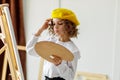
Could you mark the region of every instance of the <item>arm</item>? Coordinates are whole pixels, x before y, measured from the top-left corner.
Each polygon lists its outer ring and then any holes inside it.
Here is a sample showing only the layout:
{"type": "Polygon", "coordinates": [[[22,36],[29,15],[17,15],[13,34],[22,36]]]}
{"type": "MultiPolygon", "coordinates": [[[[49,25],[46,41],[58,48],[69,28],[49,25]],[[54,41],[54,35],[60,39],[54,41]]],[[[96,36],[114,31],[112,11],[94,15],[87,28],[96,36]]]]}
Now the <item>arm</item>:
{"type": "Polygon", "coordinates": [[[57,66],[57,69],[61,77],[62,77],[67,80],[73,80],[75,75],[77,65],[78,59],[78,57],[77,57],[79,53],[80,52],[76,52],[74,53],[74,57],[73,61],[69,62],[64,61],[63,60],[61,64],[57,66]]]}
{"type": "Polygon", "coordinates": [[[34,46],[38,40],[38,39],[42,32],[48,28],[48,24],[51,19],[47,19],[44,23],[40,29],[38,29],[38,30],[28,42],[26,46],[26,50],[28,54],[29,53],[31,55],[38,56],[35,50],[34,51],[34,46]]]}

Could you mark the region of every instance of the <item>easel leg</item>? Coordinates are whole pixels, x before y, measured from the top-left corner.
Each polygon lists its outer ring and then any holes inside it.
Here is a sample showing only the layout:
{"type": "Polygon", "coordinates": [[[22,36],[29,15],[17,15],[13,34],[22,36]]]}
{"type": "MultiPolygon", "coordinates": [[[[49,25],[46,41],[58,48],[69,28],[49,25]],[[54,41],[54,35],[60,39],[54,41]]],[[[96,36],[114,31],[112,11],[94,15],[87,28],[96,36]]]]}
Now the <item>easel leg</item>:
{"type": "Polygon", "coordinates": [[[6,76],[7,66],[7,54],[4,55],[4,60],[3,67],[1,80],[6,80],[6,76]]]}
{"type": "Polygon", "coordinates": [[[39,71],[38,80],[42,80],[42,76],[43,70],[44,59],[42,57],[40,60],[40,66],[39,71]]]}
{"type": "MultiPolygon", "coordinates": [[[[16,71],[16,66],[13,65],[15,64],[13,64],[11,56],[9,52],[9,49],[7,49],[5,54],[6,54],[8,61],[8,62],[10,69],[12,80],[14,80],[18,79],[16,73],[17,69],[16,71]]],[[[8,47],[7,46],[7,48],[8,48],[8,47]]]]}

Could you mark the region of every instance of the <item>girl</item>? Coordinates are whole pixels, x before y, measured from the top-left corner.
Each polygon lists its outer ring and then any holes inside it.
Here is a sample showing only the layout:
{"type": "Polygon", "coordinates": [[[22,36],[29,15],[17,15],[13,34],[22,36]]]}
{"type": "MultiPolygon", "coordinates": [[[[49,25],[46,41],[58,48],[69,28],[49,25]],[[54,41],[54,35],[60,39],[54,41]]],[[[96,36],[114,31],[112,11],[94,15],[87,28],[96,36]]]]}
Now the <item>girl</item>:
{"type": "Polygon", "coordinates": [[[63,8],[57,8],[52,11],[51,18],[46,20],[44,23],[33,36],[31,40],[27,43],[26,48],[28,54],[29,52],[29,54],[38,56],[39,55],[35,52],[34,47],[34,46],[38,40],[41,34],[44,30],[48,29],[51,36],[45,40],[47,41],[51,41],[61,45],[65,47],[73,53],[74,57],[73,61],[67,61],[63,60],[59,57],[58,56],[54,56],[53,60],[55,61],[53,63],[46,61],[44,63],[43,74],[45,79],[42,80],[73,80],[75,75],[77,64],[78,59],[80,58],[80,54],[79,50],[71,39],[71,38],[76,37],[77,37],[78,31],[77,26],[79,25],[79,21],[77,19],[75,15],[71,10],[63,8]]]}

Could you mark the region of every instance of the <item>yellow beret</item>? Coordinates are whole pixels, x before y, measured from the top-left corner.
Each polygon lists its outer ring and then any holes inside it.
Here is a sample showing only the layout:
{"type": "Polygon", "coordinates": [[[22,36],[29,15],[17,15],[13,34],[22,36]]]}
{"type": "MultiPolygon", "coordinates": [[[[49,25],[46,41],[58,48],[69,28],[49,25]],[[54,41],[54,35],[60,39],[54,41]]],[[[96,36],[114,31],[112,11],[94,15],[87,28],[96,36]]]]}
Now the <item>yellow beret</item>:
{"type": "Polygon", "coordinates": [[[54,9],[52,12],[51,17],[54,18],[66,19],[72,22],[77,26],[81,23],[77,20],[77,18],[75,14],[73,14],[75,13],[70,10],[63,8],[56,8],[58,9],[54,9]]]}

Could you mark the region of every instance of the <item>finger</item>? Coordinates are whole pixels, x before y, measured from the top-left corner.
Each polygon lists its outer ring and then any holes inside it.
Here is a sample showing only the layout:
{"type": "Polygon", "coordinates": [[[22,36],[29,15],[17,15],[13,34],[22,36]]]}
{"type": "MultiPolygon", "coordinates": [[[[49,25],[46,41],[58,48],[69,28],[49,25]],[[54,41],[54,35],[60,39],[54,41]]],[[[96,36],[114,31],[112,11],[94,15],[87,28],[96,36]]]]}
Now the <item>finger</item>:
{"type": "Polygon", "coordinates": [[[49,18],[45,20],[48,22],[52,20],[53,19],[49,18]]]}
{"type": "Polygon", "coordinates": [[[58,64],[60,64],[62,60],[59,58],[55,58],[54,61],[58,64]]]}

